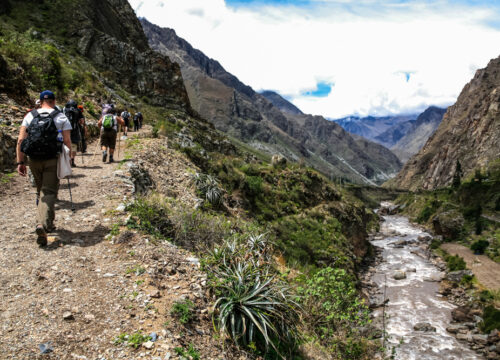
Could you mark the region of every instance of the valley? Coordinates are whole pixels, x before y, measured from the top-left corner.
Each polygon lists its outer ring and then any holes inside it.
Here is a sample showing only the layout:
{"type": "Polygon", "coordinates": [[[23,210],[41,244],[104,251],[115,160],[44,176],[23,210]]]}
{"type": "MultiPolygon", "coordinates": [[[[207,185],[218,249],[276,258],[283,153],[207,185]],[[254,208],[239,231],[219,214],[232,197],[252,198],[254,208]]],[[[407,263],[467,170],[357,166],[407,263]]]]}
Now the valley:
{"type": "Polygon", "coordinates": [[[0,199],[0,223],[4,231],[0,241],[0,319],[0,359],[237,359],[241,360],[438,359],[500,359],[500,291],[496,277],[500,264],[500,201],[499,122],[499,59],[494,59],[465,86],[456,103],[446,109],[430,106],[420,114],[363,118],[352,116],[337,121],[307,113],[276,91],[255,90],[170,29],[138,17],[128,0],[29,1],[7,0],[0,4],[0,199]],[[56,226],[45,248],[35,243],[36,190],[28,179],[16,174],[15,146],[22,119],[43,89],[52,89],[60,106],[71,98],[83,106],[88,131],[88,153],[78,153],[70,182],[61,181],[56,208],[56,226]],[[104,103],[113,103],[119,112],[143,113],[146,125],[139,131],[119,134],[115,163],[101,162],[98,122],[104,103]],[[56,26],[69,18],[76,19],[64,27],[56,26]]]}

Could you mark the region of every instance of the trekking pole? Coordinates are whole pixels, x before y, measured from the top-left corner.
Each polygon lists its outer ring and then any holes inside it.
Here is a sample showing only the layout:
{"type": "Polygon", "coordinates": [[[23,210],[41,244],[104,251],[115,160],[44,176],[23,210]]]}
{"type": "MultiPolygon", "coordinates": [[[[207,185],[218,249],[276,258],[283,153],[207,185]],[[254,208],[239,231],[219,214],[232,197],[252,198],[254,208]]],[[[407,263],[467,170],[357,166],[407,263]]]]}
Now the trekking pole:
{"type": "Polygon", "coordinates": [[[119,159],[120,153],[121,135],[120,137],[121,125],[119,125],[118,130],[118,148],[117,159],[119,159]]]}
{"type": "Polygon", "coordinates": [[[70,197],[71,211],[74,213],[76,210],[73,203],[71,189],[70,184],[70,180],[68,175],[67,179],[68,183],[68,188],[70,197]]]}

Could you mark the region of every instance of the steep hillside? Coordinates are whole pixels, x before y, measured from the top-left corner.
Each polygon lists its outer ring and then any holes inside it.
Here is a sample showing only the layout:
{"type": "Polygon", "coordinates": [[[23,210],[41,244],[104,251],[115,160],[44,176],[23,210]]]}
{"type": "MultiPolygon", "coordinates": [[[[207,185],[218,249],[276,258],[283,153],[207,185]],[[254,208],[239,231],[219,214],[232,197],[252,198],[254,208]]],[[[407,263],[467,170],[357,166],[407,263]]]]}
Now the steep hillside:
{"type": "Polygon", "coordinates": [[[347,179],[359,183],[380,183],[392,176],[401,166],[399,160],[390,151],[370,142],[365,141],[362,147],[346,132],[336,124],[321,117],[283,112],[263,95],[257,93],[224,70],[218,62],[209,58],[176,35],[174,30],[161,28],[141,19],[144,29],[152,47],[175,60],[180,64],[191,104],[196,111],[215,125],[217,129],[252,146],[271,155],[280,154],[293,161],[301,159],[328,176],[347,179]]]}
{"type": "MultiPolygon", "coordinates": [[[[59,105],[72,97],[84,105],[88,121],[99,117],[101,101],[114,101],[119,110],[125,107],[143,113],[147,124],[139,133],[131,132],[128,139],[120,137],[114,165],[100,162],[98,141],[90,144],[86,155],[78,156],[74,176],[70,179],[73,199],[63,182],[56,207],[56,228],[46,248],[37,248],[34,238],[35,193],[27,180],[12,173],[0,174],[0,222],[5,236],[1,243],[0,271],[4,274],[0,296],[4,301],[2,323],[8,331],[0,340],[2,357],[34,359],[47,356],[60,359],[77,358],[140,358],[294,359],[335,359],[357,354],[368,357],[381,345],[369,335],[367,307],[360,297],[357,271],[366,255],[372,250],[366,234],[377,225],[377,216],[356,197],[302,162],[292,163],[278,157],[271,162],[256,149],[227,138],[211,124],[191,109],[179,66],[167,57],[149,49],[127,0],[58,0],[54,1],[2,1],[0,8],[0,71],[4,77],[0,87],[0,165],[12,170],[14,138],[21,120],[40,90],[47,87],[56,91],[59,105]],[[58,26],[73,15],[78,19],[69,29],[58,26]],[[322,305],[336,302],[327,309],[335,316],[318,322],[326,311],[322,305]],[[335,275],[324,279],[323,273],[335,275]],[[248,312],[238,311],[242,305],[248,312]]],[[[283,127],[292,131],[315,132],[327,139],[338,130],[341,143],[343,130],[334,124],[303,115],[290,120],[257,93],[258,105],[281,116],[283,127]]],[[[235,111],[244,114],[245,87],[234,82],[235,111]]],[[[287,132],[269,122],[277,134],[288,140],[287,132]]],[[[222,72],[219,77],[230,83],[237,80],[222,72]]],[[[361,149],[354,139],[349,137],[352,148],[361,149]]]]}
{"type": "Polygon", "coordinates": [[[436,130],[441,122],[446,110],[446,109],[431,106],[419,115],[417,119],[398,141],[390,148],[398,157],[404,163],[412,156],[418,152],[425,144],[427,140],[436,130]]]}
{"type": "MultiPolygon", "coordinates": [[[[370,140],[385,144],[388,141],[384,138],[380,139],[376,138],[395,126],[399,126],[408,122],[416,119],[417,115],[402,115],[398,116],[391,116],[377,117],[373,116],[363,117],[352,116],[333,120],[350,133],[358,135],[370,140]]],[[[402,126],[409,126],[407,124],[402,126]]]]}
{"type": "Polygon", "coordinates": [[[442,121],[435,133],[430,137],[424,147],[408,161],[396,178],[388,182],[386,186],[393,186],[412,190],[421,189],[432,189],[450,184],[454,175],[457,161],[459,161],[465,176],[471,176],[475,169],[482,167],[500,157],[500,114],[499,110],[500,102],[500,57],[490,61],[487,67],[477,71],[473,79],[465,86],[455,104],[447,109],[442,121]]]}
{"type": "Polygon", "coordinates": [[[301,110],[299,109],[294,105],[285,99],[280,95],[277,93],[273,91],[264,91],[260,93],[263,96],[267,99],[275,106],[283,112],[297,115],[299,114],[303,114],[301,110]]]}
{"type": "Polygon", "coordinates": [[[403,137],[410,131],[412,130],[415,124],[416,120],[411,120],[409,121],[401,122],[397,123],[379,135],[374,138],[374,141],[390,149],[393,146],[403,137]]]}

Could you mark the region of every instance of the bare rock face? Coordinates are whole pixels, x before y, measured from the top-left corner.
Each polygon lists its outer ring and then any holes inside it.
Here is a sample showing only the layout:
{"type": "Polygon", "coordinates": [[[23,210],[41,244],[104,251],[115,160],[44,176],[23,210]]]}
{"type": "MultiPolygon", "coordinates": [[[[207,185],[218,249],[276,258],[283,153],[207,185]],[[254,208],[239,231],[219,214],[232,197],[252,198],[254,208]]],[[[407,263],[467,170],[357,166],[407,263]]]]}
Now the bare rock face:
{"type": "Polygon", "coordinates": [[[444,239],[448,240],[452,240],[457,238],[461,232],[465,221],[462,215],[459,211],[455,210],[449,210],[438,215],[432,220],[434,231],[437,235],[442,235],[444,239]]]}
{"type": "Polygon", "coordinates": [[[386,183],[386,186],[390,186],[413,190],[422,189],[433,189],[451,184],[456,162],[459,159],[465,176],[471,174],[476,168],[484,166],[500,156],[500,57],[490,61],[487,67],[477,71],[473,79],[465,86],[455,104],[448,109],[440,125],[421,150],[410,159],[395,178],[386,183]]]}
{"type": "Polygon", "coordinates": [[[168,57],[155,52],[150,49],[140,23],[129,4],[126,0],[86,0],[76,13],[76,20],[72,34],[77,40],[77,46],[79,53],[90,59],[99,69],[105,73],[107,78],[121,85],[130,92],[146,98],[151,104],[177,108],[190,109],[189,100],[184,85],[179,65],[171,61],[168,57]]]}

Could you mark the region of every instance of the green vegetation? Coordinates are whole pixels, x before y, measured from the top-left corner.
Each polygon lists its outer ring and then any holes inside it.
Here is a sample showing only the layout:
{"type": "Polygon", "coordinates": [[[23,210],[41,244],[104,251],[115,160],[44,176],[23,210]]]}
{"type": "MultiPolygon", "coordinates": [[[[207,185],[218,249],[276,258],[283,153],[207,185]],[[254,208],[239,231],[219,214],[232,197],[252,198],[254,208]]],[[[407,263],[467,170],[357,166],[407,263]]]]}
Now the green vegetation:
{"type": "Polygon", "coordinates": [[[466,268],[466,264],[463,258],[458,255],[447,255],[445,258],[448,270],[451,271],[465,270],[466,268]]]}
{"type": "Polygon", "coordinates": [[[357,293],[354,278],[343,269],[327,267],[316,272],[313,276],[306,279],[298,290],[306,318],[306,323],[310,325],[322,344],[328,348],[332,348],[336,353],[340,353],[343,358],[357,358],[363,354],[363,349],[366,345],[360,336],[358,329],[369,323],[369,314],[368,309],[357,293]],[[344,334],[340,338],[339,334],[344,334]]]}
{"type": "Polygon", "coordinates": [[[151,340],[151,336],[143,335],[140,331],[136,331],[138,332],[128,335],[130,334],[123,333],[116,337],[114,341],[115,345],[121,344],[125,344],[136,349],[138,348],[144,343],[151,340]]]}
{"type": "Polygon", "coordinates": [[[176,301],[172,306],[170,313],[178,318],[181,323],[182,324],[186,324],[190,322],[193,317],[193,312],[194,306],[193,302],[188,299],[184,300],[176,301]]]}
{"type": "Polygon", "coordinates": [[[480,327],[483,332],[488,333],[493,330],[496,329],[500,329],[500,310],[496,309],[494,306],[488,306],[484,309],[483,316],[483,320],[480,324],[480,327]]]}
{"type": "Polygon", "coordinates": [[[196,173],[193,177],[194,182],[197,189],[198,194],[209,203],[213,206],[218,207],[222,202],[223,192],[220,185],[219,181],[213,176],[205,174],[196,173]]]}
{"type": "MultiPolygon", "coordinates": [[[[401,206],[403,213],[409,215],[412,220],[433,228],[439,233],[441,231],[445,241],[457,241],[469,247],[478,254],[484,253],[495,261],[500,262],[500,230],[498,212],[500,208],[500,159],[489,164],[487,169],[477,169],[471,177],[463,178],[458,161],[457,168],[452,186],[432,191],[426,191],[414,194],[410,193],[398,196],[397,203],[401,206]]],[[[439,245],[437,242],[432,244],[433,249],[439,245]]]]}
{"type": "Polygon", "coordinates": [[[181,347],[178,347],[174,348],[175,353],[179,356],[181,356],[185,358],[189,358],[192,360],[200,360],[201,356],[198,350],[197,351],[193,344],[189,344],[188,348],[187,350],[181,347]]]}
{"type": "Polygon", "coordinates": [[[253,348],[272,357],[283,357],[282,351],[291,356],[296,351],[298,336],[296,325],[298,318],[297,305],[292,298],[292,293],[284,280],[280,278],[278,273],[271,263],[272,250],[268,241],[262,234],[244,239],[229,241],[214,249],[206,264],[206,269],[209,275],[211,286],[216,296],[214,321],[220,332],[231,337],[235,342],[251,349],[253,348]]]}
{"type": "Polygon", "coordinates": [[[137,265],[132,267],[131,267],[126,270],[126,274],[134,274],[138,276],[144,274],[146,270],[145,269],[145,268],[139,265],[137,265]]]}

